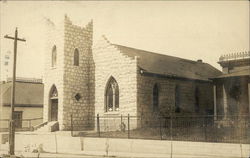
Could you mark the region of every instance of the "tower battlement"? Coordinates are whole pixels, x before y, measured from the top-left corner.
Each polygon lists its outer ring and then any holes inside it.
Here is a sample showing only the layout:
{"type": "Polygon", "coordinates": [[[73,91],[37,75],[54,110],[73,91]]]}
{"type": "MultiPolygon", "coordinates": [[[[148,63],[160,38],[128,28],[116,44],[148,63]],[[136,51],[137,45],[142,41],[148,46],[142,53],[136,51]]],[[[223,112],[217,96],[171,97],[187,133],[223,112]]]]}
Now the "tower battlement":
{"type": "Polygon", "coordinates": [[[45,59],[44,92],[44,115],[45,121],[58,121],[60,130],[66,130],[71,128],[70,125],[71,118],[69,114],[77,114],[77,117],[74,121],[79,127],[88,124],[94,126],[90,116],[93,112],[93,105],[89,105],[94,102],[92,97],[92,93],[94,78],[93,68],[94,66],[92,57],[93,29],[93,22],[92,20],[86,23],[86,25],[75,25],[72,21],[66,14],[63,20],[59,20],[57,24],[50,20],[46,20],[48,31],[48,37],[46,43],[45,59]],[[54,97],[53,92],[57,92],[56,98],[54,97]]]}

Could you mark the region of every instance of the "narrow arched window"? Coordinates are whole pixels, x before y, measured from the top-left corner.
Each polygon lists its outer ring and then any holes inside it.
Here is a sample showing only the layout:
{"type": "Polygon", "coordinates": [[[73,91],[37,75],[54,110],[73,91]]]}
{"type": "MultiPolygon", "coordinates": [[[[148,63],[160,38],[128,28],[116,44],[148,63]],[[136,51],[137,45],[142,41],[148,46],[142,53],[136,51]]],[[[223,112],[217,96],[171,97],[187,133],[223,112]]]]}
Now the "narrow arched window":
{"type": "Polygon", "coordinates": [[[111,77],[108,82],[106,86],[105,97],[105,110],[106,112],[115,111],[119,111],[119,87],[116,81],[113,77],[111,77]]]}
{"type": "Polygon", "coordinates": [[[51,66],[54,67],[56,66],[57,54],[57,50],[55,44],[52,49],[52,55],[51,66]]]}
{"type": "Polygon", "coordinates": [[[198,113],[200,109],[199,99],[200,95],[199,93],[199,89],[197,86],[195,89],[195,112],[197,112],[198,113]]]}
{"type": "Polygon", "coordinates": [[[79,50],[76,48],[74,51],[74,64],[75,66],[79,66],[79,50]]]}
{"type": "Polygon", "coordinates": [[[157,84],[155,84],[153,88],[153,111],[154,111],[158,110],[159,106],[159,89],[157,84]]]}
{"type": "Polygon", "coordinates": [[[180,106],[180,94],[179,85],[176,85],[175,88],[175,112],[178,113],[181,111],[180,106]]]}
{"type": "Polygon", "coordinates": [[[50,91],[50,98],[55,99],[53,98],[58,98],[58,94],[57,89],[55,86],[56,85],[53,85],[50,91]]]}

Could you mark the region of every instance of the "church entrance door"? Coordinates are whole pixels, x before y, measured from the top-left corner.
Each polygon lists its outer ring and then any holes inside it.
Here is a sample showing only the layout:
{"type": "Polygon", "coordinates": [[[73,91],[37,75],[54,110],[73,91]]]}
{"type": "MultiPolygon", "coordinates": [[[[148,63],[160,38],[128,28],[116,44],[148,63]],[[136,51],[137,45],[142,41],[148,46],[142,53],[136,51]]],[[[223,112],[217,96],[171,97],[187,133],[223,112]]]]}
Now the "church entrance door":
{"type": "Polygon", "coordinates": [[[58,119],[58,99],[51,99],[51,121],[57,121],[58,119]]]}
{"type": "Polygon", "coordinates": [[[49,112],[50,110],[49,114],[50,118],[48,119],[51,121],[58,121],[58,92],[56,87],[54,86],[56,85],[53,85],[50,92],[50,105],[49,112]]]}

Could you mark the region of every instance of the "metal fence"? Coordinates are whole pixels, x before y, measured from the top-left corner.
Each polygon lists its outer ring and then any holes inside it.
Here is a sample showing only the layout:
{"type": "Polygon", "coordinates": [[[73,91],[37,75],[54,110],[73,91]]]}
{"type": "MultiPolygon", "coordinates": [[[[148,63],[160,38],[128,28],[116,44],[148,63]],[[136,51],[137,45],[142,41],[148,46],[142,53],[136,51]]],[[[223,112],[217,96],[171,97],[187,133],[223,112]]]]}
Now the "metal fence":
{"type": "MultiPolygon", "coordinates": [[[[27,119],[15,120],[15,131],[33,131],[35,126],[41,124],[43,122],[43,118],[34,118],[32,119],[27,119]]],[[[7,132],[9,129],[9,119],[0,119],[0,132],[7,132]]]]}
{"type": "Polygon", "coordinates": [[[153,117],[146,119],[140,116],[120,115],[122,116],[101,116],[97,115],[95,118],[95,123],[94,128],[87,129],[87,125],[83,128],[86,130],[80,130],[79,125],[74,124],[74,116],[71,116],[71,132],[72,136],[96,137],[117,138],[149,139],[162,140],[169,140],[190,141],[213,142],[238,143],[250,143],[250,125],[249,116],[232,116],[225,118],[210,116],[173,116],[157,117],[153,117]]]}

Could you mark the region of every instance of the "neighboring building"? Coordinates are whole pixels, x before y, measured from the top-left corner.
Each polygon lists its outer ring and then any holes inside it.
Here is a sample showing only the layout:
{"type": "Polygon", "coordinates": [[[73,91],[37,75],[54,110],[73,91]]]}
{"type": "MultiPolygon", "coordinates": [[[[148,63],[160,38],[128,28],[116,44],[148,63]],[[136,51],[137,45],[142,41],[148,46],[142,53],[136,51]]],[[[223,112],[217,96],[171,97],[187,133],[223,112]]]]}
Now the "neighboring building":
{"type": "Polygon", "coordinates": [[[223,74],[218,76],[213,79],[215,86],[216,91],[215,96],[215,114],[223,117],[217,117],[220,119],[226,119],[230,116],[250,116],[250,51],[246,52],[243,52],[225,55],[221,56],[218,63],[222,66],[223,74]]]}
{"type": "MultiPolygon", "coordinates": [[[[21,78],[17,78],[16,82],[15,95],[15,110],[14,115],[15,119],[17,119],[16,123],[16,127],[19,128],[28,128],[31,126],[37,125],[41,123],[42,123],[43,111],[43,89],[44,87],[41,79],[33,79],[21,78]],[[36,118],[41,118],[36,120],[35,121],[36,118]],[[32,121],[28,120],[32,119],[32,121]]],[[[6,120],[10,119],[10,111],[12,84],[12,83],[9,78],[6,82],[2,82],[0,85],[0,129],[3,130],[8,128],[8,121],[6,120]]]]}
{"type": "Polygon", "coordinates": [[[0,56],[0,81],[6,81],[8,77],[12,75],[12,71],[11,67],[12,69],[11,65],[13,65],[13,61],[11,59],[11,55],[12,55],[11,51],[7,51],[6,53],[2,53],[0,56]]]}
{"type": "MultiPolygon", "coordinates": [[[[48,35],[45,59],[44,90],[44,122],[54,121],[58,121],[60,130],[67,130],[71,129],[71,115],[73,115],[73,122],[76,127],[95,127],[95,117],[98,113],[101,116],[118,116],[122,115],[139,116],[143,115],[145,125],[156,116],[165,116],[169,115],[171,111],[177,115],[190,115],[213,114],[214,109],[213,98],[213,84],[210,78],[220,75],[220,71],[210,65],[199,60],[195,61],[159,54],[114,44],[110,43],[104,36],[95,46],[92,46],[93,40],[93,25],[92,21],[84,27],[73,25],[69,18],[65,16],[64,22],[57,26],[52,22],[48,20],[48,35]]],[[[131,125],[131,129],[139,126],[139,122],[131,125]]]]}

